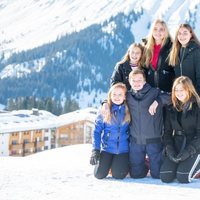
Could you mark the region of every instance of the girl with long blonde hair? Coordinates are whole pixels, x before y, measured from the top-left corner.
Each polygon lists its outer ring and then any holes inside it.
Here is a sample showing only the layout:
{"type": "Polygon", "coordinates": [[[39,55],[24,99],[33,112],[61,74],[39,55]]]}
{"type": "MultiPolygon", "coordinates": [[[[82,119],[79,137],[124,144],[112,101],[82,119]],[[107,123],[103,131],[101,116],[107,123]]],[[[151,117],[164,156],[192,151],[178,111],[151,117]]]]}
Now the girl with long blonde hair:
{"type": "Polygon", "coordinates": [[[90,160],[90,164],[95,165],[94,174],[95,178],[101,179],[105,178],[108,174],[111,169],[112,173],[112,177],[117,179],[121,179],[125,178],[129,171],[129,130],[130,114],[125,100],[126,98],[126,92],[127,90],[125,84],[121,83],[117,83],[111,87],[108,93],[107,103],[109,112],[105,115],[99,114],[96,120],[95,127],[93,135],[93,147],[92,154],[90,160]]]}
{"type": "Polygon", "coordinates": [[[145,66],[144,64],[145,69],[147,82],[153,87],[156,87],[166,92],[171,92],[171,90],[174,78],[174,70],[168,63],[168,57],[170,50],[172,46],[172,40],[168,30],[167,24],[162,20],[160,19],[156,19],[158,20],[155,20],[151,27],[147,40],[145,47],[144,54],[144,60],[145,66]]]}

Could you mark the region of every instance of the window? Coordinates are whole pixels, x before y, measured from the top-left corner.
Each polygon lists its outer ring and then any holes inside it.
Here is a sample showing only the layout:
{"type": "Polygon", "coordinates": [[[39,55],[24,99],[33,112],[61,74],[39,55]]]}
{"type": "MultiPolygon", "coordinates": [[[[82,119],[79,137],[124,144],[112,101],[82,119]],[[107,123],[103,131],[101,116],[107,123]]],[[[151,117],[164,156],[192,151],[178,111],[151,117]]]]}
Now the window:
{"type": "Polygon", "coordinates": [[[10,143],[13,145],[17,145],[17,141],[15,140],[14,140],[10,143]]]}
{"type": "Polygon", "coordinates": [[[36,148],[36,152],[41,152],[43,150],[40,148],[36,148]]]}
{"type": "Polygon", "coordinates": [[[49,139],[49,137],[45,136],[44,139],[44,141],[48,141],[49,139]]]}
{"type": "Polygon", "coordinates": [[[25,149],[24,152],[25,153],[30,153],[30,150],[29,149],[25,149]]]}
{"type": "Polygon", "coordinates": [[[17,151],[13,150],[11,151],[11,155],[16,155],[17,153],[17,151]]]}
{"type": "Polygon", "coordinates": [[[29,140],[28,139],[24,139],[24,144],[30,143],[29,142],[29,140]]]}

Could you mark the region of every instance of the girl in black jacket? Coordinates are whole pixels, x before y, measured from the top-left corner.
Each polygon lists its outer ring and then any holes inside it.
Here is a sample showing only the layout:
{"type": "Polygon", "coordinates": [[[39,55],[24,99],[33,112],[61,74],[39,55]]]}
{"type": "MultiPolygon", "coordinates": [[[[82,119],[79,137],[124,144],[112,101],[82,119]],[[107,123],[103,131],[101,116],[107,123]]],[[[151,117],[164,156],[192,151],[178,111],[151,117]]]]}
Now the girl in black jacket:
{"type": "Polygon", "coordinates": [[[173,67],[169,65],[168,61],[168,57],[170,50],[172,46],[172,40],[169,33],[166,23],[163,21],[158,19],[154,23],[151,28],[151,30],[147,39],[147,42],[145,46],[144,55],[146,78],[147,83],[149,83],[152,87],[156,87],[166,92],[171,92],[171,90],[174,78],[174,71],[173,67]]]}
{"type": "Polygon", "coordinates": [[[200,94],[200,43],[190,25],[188,24],[181,24],[179,27],[175,36],[175,40],[172,49],[170,53],[169,62],[170,65],[174,66],[175,72],[175,76],[178,77],[184,75],[184,76],[188,76],[192,81],[196,89],[198,94],[200,94]]]}
{"type": "Polygon", "coordinates": [[[175,80],[172,90],[172,105],[168,108],[166,113],[163,139],[165,147],[165,151],[164,160],[160,172],[160,177],[162,181],[167,183],[172,182],[175,178],[181,183],[187,183],[191,182],[192,178],[200,171],[200,99],[193,85],[191,80],[185,76],[181,76],[175,80]]]}
{"type": "Polygon", "coordinates": [[[137,68],[141,68],[142,66],[143,60],[142,62],[143,49],[144,49],[142,45],[140,44],[132,43],[134,44],[131,44],[126,53],[121,61],[117,63],[115,67],[110,81],[111,85],[113,85],[119,82],[121,82],[125,84],[127,88],[127,90],[130,90],[131,87],[128,80],[129,76],[129,73],[133,70],[137,68]]]}

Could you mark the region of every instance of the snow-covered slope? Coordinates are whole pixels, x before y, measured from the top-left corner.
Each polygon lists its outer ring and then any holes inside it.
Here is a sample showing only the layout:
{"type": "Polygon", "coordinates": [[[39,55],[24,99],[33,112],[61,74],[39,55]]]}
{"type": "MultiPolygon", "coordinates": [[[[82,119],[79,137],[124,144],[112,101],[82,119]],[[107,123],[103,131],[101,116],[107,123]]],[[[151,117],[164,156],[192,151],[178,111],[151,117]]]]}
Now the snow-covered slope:
{"type": "Polygon", "coordinates": [[[1,17],[0,26],[1,27],[0,36],[1,50],[6,50],[11,49],[15,51],[16,50],[28,49],[48,42],[54,40],[64,34],[73,32],[74,31],[78,31],[92,24],[101,22],[108,18],[112,15],[115,15],[119,12],[125,10],[129,7],[130,1],[125,1],[121,0],[115,1],[109,1],[105,0],[99,1],[87,0],[85,1],[77,0],[15,0],[6,0],[0,3],[0,19],[1,17]]]}
{"type": "Polygon", "coordinates": [[[1,157],[0,160],[1,165],[0,176],[0,196],[2,200],[67,200],[80,200],[84,199],[91,200],[118,200],[125,199],[123,200],[135,199],[139,200],[143,199],[154,200],[165,200],[174,199],[179,200],[198,199],[200,195],[200,179],[195,179],[191,184],[179,184],[175,182],[170,184],[165,184],[158,180],[153,179],[149,177],[142,179],[136,179],[127,178],[123,180],[115,180],[110,177],[102,180],[98,180],[93,177],[93,166],[89,165],[89,159],[91,151],[91,144],[82,144],[46,151],[26,157],[1,157]]]}
{"type": "MultiPolygon", "coordinates": [[[[1,0],[0,3],[0,51],[18,51],[35,47],[54,40],[59,37],[65,34],[80,30],[94,23],[100,23],[120,12],[124,12],[127,14],[132,10],[139,11],[143,8],[144,14],[136,24],[133,24],[133,32],[136,37],[140,38],[142,34],[147,34],[147,26],[154,18],[161,17],[169,22],[169,26],[173,32],[177,25],[182,22],[189,19],[191,16],[195,26],[200,24],[200,5],[199,7],[200,0],[195,0],[191,1],[187,0],[134,0],[130,1],[118,0],[119,1],[111,0],[103,0],[99,1],[87,0],[84,1],[80,0],[1,0]]],[[[200,34],[200,30],[197,28],[198,34],[200,34]]]]}

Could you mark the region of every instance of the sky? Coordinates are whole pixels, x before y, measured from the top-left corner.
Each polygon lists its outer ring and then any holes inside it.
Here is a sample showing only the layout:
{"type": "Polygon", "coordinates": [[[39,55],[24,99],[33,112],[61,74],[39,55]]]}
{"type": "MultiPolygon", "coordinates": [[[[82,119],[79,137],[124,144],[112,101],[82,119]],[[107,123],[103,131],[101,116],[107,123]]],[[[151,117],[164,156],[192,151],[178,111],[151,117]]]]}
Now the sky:
{"type": "Polygon", "coordinates": [[[143,200],[146,198],[149,200],[166,200],[173,199],[178,200],[199,199],[200,195],[200,179],[194,179],[190,184],[182,184],[175,182],[168,184],[163,183],[159,180],[148,177],[141,179],[132,179],[127,177],[123,180],[116,180],[108,176],[107,178],[100,180],[96,179],[93,175],[93,171],[94,167],[89,164],[89,162],[92,146],[91,144],[79,144],[46,151],[25,157],[0,157],[0,198],[4,200],[80,200],[85,199],[90,200],[116,200],[120,199],[127,200],[133,199],[138,200],[143,200]]]}

